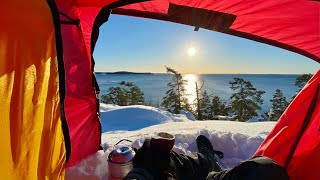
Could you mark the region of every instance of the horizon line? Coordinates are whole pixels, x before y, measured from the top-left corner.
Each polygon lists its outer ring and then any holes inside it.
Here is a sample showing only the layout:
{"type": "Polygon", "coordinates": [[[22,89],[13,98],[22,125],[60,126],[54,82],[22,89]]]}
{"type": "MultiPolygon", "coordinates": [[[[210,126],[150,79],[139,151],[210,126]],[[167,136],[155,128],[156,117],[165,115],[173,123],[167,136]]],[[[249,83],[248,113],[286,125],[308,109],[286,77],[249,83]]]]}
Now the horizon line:
{"type": "MultiPolygon", "coordinates": [[[[182,74],[196,74],[219,75],[227,75],[231,74],[244,75],[294,75],[311,74],[315,74],[313,73],[307,72],[309,73],[179,73],[182,74]]],[[[116,73],[123,74],[142,74],[169,74],[165,72],[146,72],[128,71],[95,71],[95,73],[111,73],[118,74],[116,73]]]]}

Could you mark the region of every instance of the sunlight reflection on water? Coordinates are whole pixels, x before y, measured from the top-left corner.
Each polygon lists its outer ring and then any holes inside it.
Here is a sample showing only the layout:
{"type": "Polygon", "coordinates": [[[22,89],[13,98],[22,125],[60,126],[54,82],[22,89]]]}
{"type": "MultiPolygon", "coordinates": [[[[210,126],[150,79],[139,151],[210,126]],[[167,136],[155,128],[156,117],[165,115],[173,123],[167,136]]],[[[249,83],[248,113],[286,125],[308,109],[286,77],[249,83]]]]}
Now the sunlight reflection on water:
{"type": "Polygon", "coordinates": [[[188,102],[192,107],[194,103],[196,98],[196,85],[195,83],[197,82],[199,86],[198,80],[199,82],[199,78],[197,74],[185,74],[184,76],[183,74],[183,78],[188,81],[187,82],[185,86],[187,96],[188,102]]]}

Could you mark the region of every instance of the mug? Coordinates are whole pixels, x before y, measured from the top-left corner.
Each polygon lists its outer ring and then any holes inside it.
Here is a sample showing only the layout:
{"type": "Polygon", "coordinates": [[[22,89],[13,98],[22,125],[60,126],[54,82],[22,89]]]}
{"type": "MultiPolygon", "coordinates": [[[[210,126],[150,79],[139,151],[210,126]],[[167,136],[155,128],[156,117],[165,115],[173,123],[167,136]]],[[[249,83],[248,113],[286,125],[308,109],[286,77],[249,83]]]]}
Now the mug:
{"type": "Polygon", "coordinates": [[[161,132],[157,134],[157,136],[151,138],[150,145],[151,143],[152,148],[160,149],[161,150],[166,152],[170,152],[172,149],[175,143],[175,136],[169,133],[163,132],[161,132]]]}

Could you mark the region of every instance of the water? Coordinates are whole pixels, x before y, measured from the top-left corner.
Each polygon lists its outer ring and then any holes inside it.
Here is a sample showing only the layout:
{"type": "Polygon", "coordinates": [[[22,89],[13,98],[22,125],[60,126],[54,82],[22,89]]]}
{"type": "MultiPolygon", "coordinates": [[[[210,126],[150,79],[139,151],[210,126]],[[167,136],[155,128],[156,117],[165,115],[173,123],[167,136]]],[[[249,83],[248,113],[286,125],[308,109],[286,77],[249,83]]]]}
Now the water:
{"type": "MultiPolygon", "coordinates": [[[[188,94],[192,94],[189,97],[189,102],[193,101],[195,94],[195,81],[200,85],[204,83],[203,88],[207,90],[209,94],[218,95],[223,101],[230,102],[229,99],[233,92],[230,88],[229,81],[232,81],[234,77],[239,77],[251,82],[256,89],[265,91],[263,97],[264,101],[260,112],[264,112],[270,109],[271,105],[270,101],[276,89],[281,89],[288,102],[298,89],[294,84],[296,79],[299,75],[286,75],[264,74],[258,74],[260,75],[252,74],[248,75],[244,74],[185,74],[183,77],[189,81],[186,87],[188,94]]],[[[166,85],[171,79],[173,75],[165,74],[97,74],[97,80],[101,90],[101,95],[106,94],[109,87],[118,86],[118,83],[122,81],[127,81],[132,82],[141,88],[142,91],[145,95],[145,101],[155,103],[153,104],[161,103],[165,93],[168,89],[166,85]]]]}

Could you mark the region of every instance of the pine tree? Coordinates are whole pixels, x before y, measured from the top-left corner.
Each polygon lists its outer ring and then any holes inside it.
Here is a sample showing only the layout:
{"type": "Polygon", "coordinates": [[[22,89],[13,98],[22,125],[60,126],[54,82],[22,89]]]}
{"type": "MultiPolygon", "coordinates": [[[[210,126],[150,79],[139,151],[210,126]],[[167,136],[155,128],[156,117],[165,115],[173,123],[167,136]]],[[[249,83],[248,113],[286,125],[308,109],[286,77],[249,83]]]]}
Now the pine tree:
{"type": "Polygon", "coordinates": [[[138,86],[137,86],[131,82],[129,82],[123,81],[119,83],[120,87],[112,87],[108,89],[108,94],[102,96],[101,98],[103,103],[121,105],[119,106],[136,105],[140,105],[144,104],[144,95],[138,86]]]}
{"type": "Polygon", "coordinates": [[[200,92],[202,87],[200,88],[199,89],[198,84],[199,83],[195,82],[196,90],[196,100],[195,98],[196,104],[196,111],[197,117],[195,117],[199,120],[202,120],[202,115],[201,106],[200,102],[201,104],[200,96],[200,92]]]}
{"type": "Polygon", "coordinates": [[[311,78],[312,78],[313,74],[302,74],[302,75],[297,77],[295,83],[295,85],[299,87],[300,89],[300,91],[311,78]]]}
{"type": "Polygon", "coordinates": [[[202,89],[204,84],[204,81],[201,86],[202,87],[199,87],[197,82],[195,82],[195,92],[196,90],[195,107],[196,108],[195,110],[196,118],[199,120],[208,119],[209,111],[209,107],[210,103],[209,96],[207,92],[207,91],[202,89]]]}
{"type": "Polygon", "coordinates": [[[104,95],[102,95],[101,99],[103,103],[112,104],[121,105],[119,106],[124,106],[128,105],[128,103],[127,90],[123,88],[119,87],[112,87],[108,89],[108,94],[104,95]]]}
{"type": "Polygon", "coordinates": [[[142,93],[141,89],[136,85],[131,82],[130,82],[123,81],[118,84],[125,86],[127,88],[126,91],[128,98],[128,105],[143,105],[144,103],[144,93],[142,93]]]}
{"type": "Polygon", "coordinates": [[[224,115],[222,116],[228,115],[229,109],[226,104],[227,103],[222,102],[218,96],[213,96],[208,94],[208,92],[204,89],[202,89],[203,85],[199,88],[198,84],[196,82],[196,110],[197,118],[198,120],[202,120],[206,119],[207,120],[212,119],[216,119],[217,117],[217,115],[224,115]],[[212,96],[212,101],[211,99],[212,96]]]}
{"type": "Polygon", "coordinates": [[[230,111],[229,107],[226,104],[226,103],[221,100],[219,96],[213,96],[212,99],[210,107],[210,114],[209,118],[212,119],[217,119],[217,116],[220,115],[224,116],[228,115],[229,111],[230,111]]]}
{"type": "Polygon", "coordinates": [[[180,110],[190,110],[190,106],[188,103],[186,96],[186,90],[185,88],[187,81],[183,79],[182,75],[173,69],[168,67],[166,67],[167,73],[172,74],[173,74],[171,82],[168,83],[167,86],[169,89],[166,93],[165,97],[163,97],[163,99],[162,106],[168,108],[169,111],[178,114],[180,113],[180,110]]]}
{"type": "Polygon", "coordinates": [[[302,89],[308,81],[312,78],[313,74],[309,74],[311,73],[307,74],[303,74],[297,77],[294,85],[299,87],[300,88],[296,91],[296,95],[295,93],[292,97],[291,96],[290,103],[302,89]]]}
{"type": "Polygon", "coordinates": [[[269,119],[272,121],[277,121],[285,110],[289,104],[286,100],[286,97],[285,97],[280,89],[276,89],[275,93],[274,93],[273,97],[270,101],[272,104],[272,106],[268,113],[269,119]]]}
{"type": "Polygon", "coordinates": [[[211,113],[210,104],[210,96],[207,92],[206,90],[202,90],[200,95],[198,111],[198,116],[199,116],[199,112],[201,116],[199,117],[197,118],[200,120],[206,119],[206,120],[210,119],[210,111],[211,113]]]}
{"type": "Polygon", "coordinates": [[[228,115],[229,109],[226,104],[227,103],[222,102],[218,96],[213,96],[208,94],[208,92],[204,89],[202,89],[204,83],[202,84],[200,88],[199,87],[197,83],[195,83],[196,85],[196,110],[197,118],[198,120],[202,120],[207,119],[205,120],[213,119],[217,118],[217,115],[228,115]],[[211,98],[212,96],[212,100],[211,102],[211,98]]]}
{"type": "Polygon", "coordinates": [[[263,102],[262,95],[266,92],[262,91],[259,91],[254,88],[250,81],[245,81],[244,79],[240,78],[234,78],[234,80],[229,82],[231,90],[235,91],[230,98],[232,102],[231,103],[231,111],[235,114],[238,121],[242,121],[243,122],[248,120],[258,115],[256,110],[260,110],[263,102]]]}

